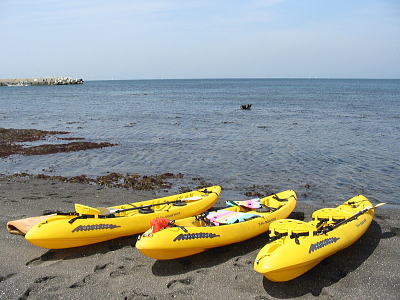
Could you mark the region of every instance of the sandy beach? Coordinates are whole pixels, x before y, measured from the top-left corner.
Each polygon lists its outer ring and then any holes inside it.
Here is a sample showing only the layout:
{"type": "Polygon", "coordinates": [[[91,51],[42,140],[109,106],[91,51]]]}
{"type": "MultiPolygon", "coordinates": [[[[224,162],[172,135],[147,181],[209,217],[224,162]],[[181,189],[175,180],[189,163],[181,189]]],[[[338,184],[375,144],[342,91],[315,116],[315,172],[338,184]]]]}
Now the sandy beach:
{"type": "MultiPolygon", "coordinates": [[[[135,248],[136,236],[128,237],[84,247],[59,250],[46,250],[31,245],[21,236],[8,234],[5,224],[9,220],[45,214],[54,210],[71,211],[74,203],[93,205],[112,205],[168,195],[168,190],[152,191],[142,191],[119,188],[102,187],[94,184],[68,183],[50,179],[40,179],[29,177],[13,177],[1,176],[0,181],[2,209],[1,213],[0,248],[0,299],[7,299],[153,299],[206,299],[286,299],[300,297],[306,299],[320,298],[365,299],[397,299],[400,288],[398,265],[400,258],[400,227],[399,208],[395,206],[380,208],[376,213],[374,221],[364,236],[352,246],[327,259],[305,275],[285,283],[272,283],[253,270],[253,263],[257,253],[266,242],[266,234],[238,244],[212,250],[186,258],[168,261],[155,261],[140,254],[135,248]]],[[[311,212],[322,206],[299,202],[291,218],[309,218],[311,212]]],[[[223,191],[217,206],[222,206],[225,200],[223,191]]]]}
{"type": "Polygon", "coordinates": [[[1,52],[0,94],[0,300],[104,300],[204,299],[217,300],[327,299],[350,300],[400,300],[400,5],[400,1],[294,1],[272,0],[234,1],[0,1],[1,52]],[[196,255],[170,260],[157,260],[191,254],[196,255]],[[272,282],[292,278],[304,273],[288,282],[272,282]],[[201,252],[215,245],[225,246],[201,252]]]}

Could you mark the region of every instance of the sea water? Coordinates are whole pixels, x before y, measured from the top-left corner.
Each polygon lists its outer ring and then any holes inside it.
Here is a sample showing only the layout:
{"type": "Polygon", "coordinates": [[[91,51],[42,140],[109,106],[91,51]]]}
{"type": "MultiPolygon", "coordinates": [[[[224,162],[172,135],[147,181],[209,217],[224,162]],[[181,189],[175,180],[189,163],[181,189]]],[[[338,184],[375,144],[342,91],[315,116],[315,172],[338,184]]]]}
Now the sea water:
{"type": "MultiPolygon", "coordinates": [[[[0,173],[12,174],[22,172],[69,176],[84,174],[92,176],[103,175],[108,172],[135,173],[146,175],[168,172],[185,174],[185,178],[202,177],[209,183],[221,185],[230,197],[243,198],[243,192],[253,185],[272,187],[275,191],[290,189],[298,191],[300,199],[315,201],[341,201],[361,193],[374,200],[400,204],[400,95],[400,80],[277,79],[220,79],[216,80],[146,80],[124,81],[89,81],[81,85],[60,86],[0,87],[0,128],[28,128],[69,131],[69,137],[83,137],[86,141],[115,143],[119,146],[100,149],[36,156],[12,156],[0,159],[0,173]],[[252,104],[251,110],[240,110],[241,104],[252,104]]],[[[46,143],[54,142],[54,138],[50,138],[46,143]]]]}

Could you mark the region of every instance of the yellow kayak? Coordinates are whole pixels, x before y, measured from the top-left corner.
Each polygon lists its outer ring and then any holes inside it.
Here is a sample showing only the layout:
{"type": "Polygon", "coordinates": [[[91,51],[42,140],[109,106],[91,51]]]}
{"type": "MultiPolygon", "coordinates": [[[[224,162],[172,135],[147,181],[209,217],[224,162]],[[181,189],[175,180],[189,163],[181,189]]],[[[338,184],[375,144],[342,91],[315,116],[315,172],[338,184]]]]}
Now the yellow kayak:
{"type": "Polygon", "coordinates": [[[212,207],[217,200],[222,188],[218,186],[212,186],[195,191],[146,201],[127,204],[105,208],[96,208],[75,204],[75,212],[71,213],[60,213],[44,220],[35,225],[26,233],[25,238],[34,245],[39,247],[51,249],[69,248],[91,244],[126,236],[144,232],[150,227],[150,220],[159,217],[174,219],[189,217],[203,212],[212,207]]]}
{"type": "Polygon", "coordinates": [[[372,221],[374,214],[374,207],[365,196],[360,195],[350,199],[343,204],[335,208],[326,208],[315,211],[312,215],[312,221],[308,222],[287,219],[273,222],[270,227],[270,240],[267,245],[261,249],[256,258],[254,265],[254,269],[265,276],[269,280],[278,282],[291,280],[303,274],[315,266],[325,258],[351,245],[361,237],[369,227],[372,221]]]}
{"type": "Polygon", "coordinates": [[[154,226],[137,239],[136,248],[143,254],[152,258],[162,260],[179,258],[199,253],[211,248],[227,245],[249,239],[267,231],[271,222],[278,219],[285,218],[292,212],[296,204],[296,192],[289,190],[260,199],[258,199],[260,208],[251,208],[242,206],[240,203],[223,210],[215,211],[165,224],[166,225],[155,233],[154,226]]]}

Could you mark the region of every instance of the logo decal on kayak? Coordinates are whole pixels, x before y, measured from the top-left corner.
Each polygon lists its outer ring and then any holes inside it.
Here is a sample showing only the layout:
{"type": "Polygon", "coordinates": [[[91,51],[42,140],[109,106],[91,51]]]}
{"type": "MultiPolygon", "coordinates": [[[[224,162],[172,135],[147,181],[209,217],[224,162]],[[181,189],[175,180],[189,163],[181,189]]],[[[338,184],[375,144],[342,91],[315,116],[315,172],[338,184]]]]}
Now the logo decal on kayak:
{"type": "Polygon", "coordinates": [[[275,218],[271,218],[273,219],[265,220],[263,221],[258,223],[259,227],[260,226],[270,223],[275,220],[277,219],[275,218]]]}
{"type": "Polygon", "coordinates": [[[202,239],[219,237],[220,235],[215,234],[211,233],[203,233],[199,232],[201,233],[185,234],[179,234],[173,241],[185,240],[198,239],[202,239]]]}
{"type": "Polygon", "coordinates": [[[335,243],[341,238],[333,237],[332,238],[328,238],[313,244],[312,243],[309,249],[309,254],[326,246],[333,243],[335,243]]]}
{"type": "Polygon", "coordinates": [[[111,224],[97,224],[95,225],[81,225],[72,230],[72,232],[87,231],[97,230],[108,229],[112,229],[120,227],[122,227],[117,225],[111,224]]]}
{"type": "Polygon", "coordinates": [[[366,219],[364,219],[358,224],[355,225],[358,227],[359,227],[363,225],[366,221],[366,219]]]}
{"type": "Polygon", "coordinates": [[[171,214],[163,216],[166,218],[170,218],[178,215],[182,212],[178,212],[171,214]]]}

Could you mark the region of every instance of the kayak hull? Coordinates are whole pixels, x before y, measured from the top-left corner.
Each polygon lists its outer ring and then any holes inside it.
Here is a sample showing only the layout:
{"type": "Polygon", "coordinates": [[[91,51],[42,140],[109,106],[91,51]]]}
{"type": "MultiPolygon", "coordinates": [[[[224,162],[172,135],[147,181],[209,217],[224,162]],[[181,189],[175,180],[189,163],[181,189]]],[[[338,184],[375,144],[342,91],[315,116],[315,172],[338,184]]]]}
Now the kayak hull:
{"type": "Polygon", "coordinates": [[[278,282],[291,280],[300,276],[314,267],[324,259],[351,245],[359,239],[368,229],[372,221],[374,214],[374,210],[372,204],[363,196],[359,195],[347,201],[343,204],[335,208],[329,209],[322,209],[313,213],[313,220],[308,223],[296,220],[282,220],[273,222],[270,227],[272,239],[277,234],[287,233],[288,234],[265,245],[257,255],[254,265],[254,270],[265,276],[268,280],[278,282]],[[371,207],[364,213],[355,218],[350,221],[346,222],[330,231],[325,232],[317,231],[317,227],[323,222],[327,225],[333,225],[350,218],[361,211],[371,207]],[[300,234],[297,238],[289,237],[294,234],[300,234]],[[300,236],[308,231],[309,235],[300,236]]]}
{"type": "Polygon", "coordinates": [[[285,218],[292,212],[296,204],[296,195],[294,191],[286,191],[281,193],[275,194],[281,199],[285,199],[285,201],[280,201],[273,199],[273,196],[266,197],[260,200],[272,207],[278,207],[280,208],[272,212],[265,213],[254,210],[244,209],[238,206],[228,208],[225,210],[250,212],[259,216],[255,218],[246,220],[238,223],[215,226],[207,226],[203,221],[199,221],[194,217],[178,220],[174,223],[182,227],[168,227],[157,232],[153,233],[151,229],[144,233],[138,240],[135,247],[143,254],[154,259],[162,260],[173,259],[188,256],[205,251],[211,248],[219,247],[243,241],[254,237],[267,231],[270,223],[276,219],[285,218]]]}
{"type": "Polygon", "coordinates": [[[285,269],[277,269],[273,271],[268,271],[263,274],[268,280],[275,282],[283,282],[291,280],[300,276],[313,268],[317,265],[323,260],[319,259],[314,261],[313,261],[302,264],[285,269]]]}
{"type": "Polygon", "coordinates": [[[217,200],[221,190],[220,186],[212,186],[205,189],[190,192],[156,199],[111,207],[111,209],[127,209],[147,205],[156,205],[151,208],[155,211],[149,212],[136,209],[107,216],[97,215],[92,215],[88,218],[76,218],[76,215],[59,215],[53,216],[33,226],[25,235],[26,240],[32,244],[39,247],[51,249],[56,249],[76,247],[97,243],[117,238],[141,233],[147,230],[150,226],[150,220],[161,217],[174,220],[180,218],[185,218],[202,212],[212,207],[217,200]],[[179,201],[179,199],[186,202],[184,206],[177,206],[173,203],[158,205],[167,202],[179,201]],[[199,199],[192,201],[185,201],[186,200],[192,198],[199,199]]]}

